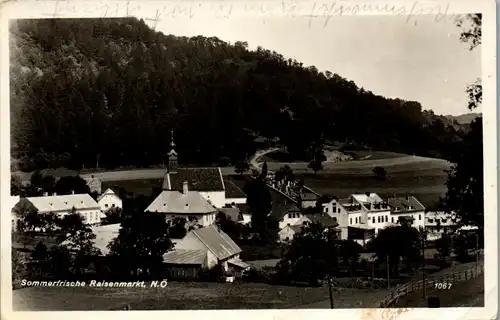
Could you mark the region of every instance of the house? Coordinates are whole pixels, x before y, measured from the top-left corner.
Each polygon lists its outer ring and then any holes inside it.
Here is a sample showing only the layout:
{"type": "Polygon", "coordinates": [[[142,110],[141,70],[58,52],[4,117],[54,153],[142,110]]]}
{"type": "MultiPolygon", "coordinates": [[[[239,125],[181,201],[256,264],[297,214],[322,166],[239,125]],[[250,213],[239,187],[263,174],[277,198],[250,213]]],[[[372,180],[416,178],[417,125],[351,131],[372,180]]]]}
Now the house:
{"type": "Polygon", "coordinates": [[[317,195],[311,192],[302,192],[299,197],[300,199],[301,207],[304,208],[308,208],[315,207],[319,198],[317,195]]]}
{"type": "Polygon", "coordinates": [[[225,271],[239,276],[242,272],[249,269],[249,265],[241,261],[239,257],[241,250],[228,235],[214,225],[210,225],[202,228],[191,230],[183,239],[176,243],[174,250],[164,254],[163,259],[168,274],[170,278],[196,278],[202,270],[211,269],[217,265],[222,265],[225,271]]]}
{"type": "Polygon", "coordinates": [[[280,230],[289,225],[295,225],[303,216],[302,210],[298,206],[295,202],[285,199],[282,201],[273,201],[270,215],[275,218],[278,222],[278,226],[280,230]]]}
{"type": "Polygon", "coordinates": [[[180,191],[174,190],[163,190],[154,201],[146,208],[145,212],[163,213],[167,221],[179,217],[184,218],[188,221],[193,221],[197,220],[198,224],[203,226],[207,226],[214,223],[216,219],[216,215],[218,211],[211,202],[206,199],[200,191],[194,191],[189,189],[189,184],[186,180],[182,185],[182,189],[180,191]]]}
{"type": "Polygon", "coordinates": [[[441,238],[442,234],[446,232],[454,232],[457,228],[458,219],[455,213],[450,213],[438,211],[433,211],[425,213],[424,227],[427,232],[427,240],[433,241],[441,238]]]}
{"type": "Polygon", "coordinates": [[[118,196],[112,189],[108,188],[106,191],[97,198],[97,201],[101,208],[101,211],[104,212],[108,211],[109,209],[116,208],[122,209],[122,200],[118,196]]]}
{"type": "Polygon", "coordinates": [[[236,207],[239,209],[241,217],[242,217],[242,221],[240,221],[240,223],[245,224],[249,224],[251,221],[251,215],[249,206],[246,204],[236,204],[236,207]]]}
{"type": "Polygon", "coordinates": [[[361,223],[367,223],[371,227],[375,228],[375,234],[378,234],[379,230],[391,225],[390,219],[391,213],[391,209],[387,202],[382,199],[378,194],[368,192],[364,194],[352,194],[350,197],[357,201],[361,206],[361,223]]]}
{"type": "Polygon", "coordinates": [[[81,215],[85,223],[93,225],[97,225],[101,223],[101,220],[104,216],[98,203],[88,194],[81,194],[59,195],[54,194],[50,196],[31,197],[23,198],[17,203],[15,208],[30,208],[37,211],[40,214],[47,214],[52,213],[56,214],[60,217],[74,213],[77,213],[81,215]]]}
{"type": "Polygon", "coordinates": [[[425,226],[425,207],[413,196],[408,196],[404,197],[393,197],[388,199],[388,203],[391,209],[391,213],[390,222],[393,224],[397,224],[400,218],[408,220],[411,226],[417,228],[425,226]]]}
{"type": "Polygon", "coordinates": [[[287,225],[278,232],[279,238],[281,242],[288,242],[293,240],[294,235],[299,234],[304,226],[305,225],[299,224],[295,224],[297,225],[287,225]]]}
{"type": "Polygon", "coordinates": [[[224,182],[225,192],[225,204],[233,205],[240,204],[246,204],[247,197],[243,190],[232,181],[228,179],[224,179],[223,182],[224,182]]]}

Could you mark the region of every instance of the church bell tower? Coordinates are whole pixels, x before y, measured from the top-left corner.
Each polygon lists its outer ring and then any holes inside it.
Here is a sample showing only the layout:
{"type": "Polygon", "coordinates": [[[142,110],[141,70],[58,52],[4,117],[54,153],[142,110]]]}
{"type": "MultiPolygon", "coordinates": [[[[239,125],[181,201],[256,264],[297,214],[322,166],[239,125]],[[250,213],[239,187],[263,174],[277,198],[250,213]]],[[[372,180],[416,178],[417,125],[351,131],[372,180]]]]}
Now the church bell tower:
{"type": "Polygon", "coordinates": [[[176,172],[178,168],[178,155],[176,151],[175,150],[175,145],[174,141],[173,128],[171,131],[171,141],[170,146],[171,148],[167,155],[168,157],[168,172],[176,172]]]}

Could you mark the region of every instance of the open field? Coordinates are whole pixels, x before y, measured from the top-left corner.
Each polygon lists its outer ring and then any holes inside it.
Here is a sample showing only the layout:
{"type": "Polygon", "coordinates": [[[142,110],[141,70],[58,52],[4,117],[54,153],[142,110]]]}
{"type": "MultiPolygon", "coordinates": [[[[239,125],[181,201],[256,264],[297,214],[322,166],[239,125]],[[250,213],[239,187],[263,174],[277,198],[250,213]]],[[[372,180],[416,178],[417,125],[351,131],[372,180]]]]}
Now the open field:
{"type": "MultiPolygon", "coordinates": [[[[450,289],[442,290],[444,289],[428,289],[426,293],[426,297],[438,297],[441,303],[441,307],[484,307],[484,274],[478,277],[470,280],[453,283],[450,289]]],[[[400,299],[394,307],[399,308],[406,308],[427,307],[427,300],[422,298],[422,291],[414,292],[400,299]]]]}
{"type": "MultiPolygon", "coordinates": [[[[318,302],[328,300],[329,295],[327,286],[313,288],[309,287],[275,286],[258,283],[235,283],[229,284],[205,283],[169,282],[167,288],[106,288],[78,287],[69,288],[63,287],[37,287],[25,288],[13,291],[13,310],[18,311],[97,310],[122,309],[128,303],[132,310],[175,310],[198,309],[252,309],[293,308],[318,302]]],[[[378,302],[386,294],[385,290],[377,291],[341,288],[336,294],[336,306],[340,308],[367,307],[376,307],[378,302]]]]}

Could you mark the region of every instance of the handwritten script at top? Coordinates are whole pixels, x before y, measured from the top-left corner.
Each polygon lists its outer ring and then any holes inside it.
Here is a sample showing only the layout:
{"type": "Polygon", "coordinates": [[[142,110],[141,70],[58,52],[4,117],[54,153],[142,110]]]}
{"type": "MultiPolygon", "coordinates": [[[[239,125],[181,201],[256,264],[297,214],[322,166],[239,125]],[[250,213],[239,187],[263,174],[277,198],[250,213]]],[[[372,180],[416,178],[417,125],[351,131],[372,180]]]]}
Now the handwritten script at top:
{"type": "Polygon", "coordinates": [[[261,16],[264,20],[272,16],[299,17],[307,17],[311,28],[314,19],[322,21],[322,26],[326,27],[333,16],[348,16],[374,14],[386,14],[405,16],[408,23],[417,23],[417,16],[423,14],[434,15],[435,21],[439,22],[448,17],[453,17],[448,14],[450,4],[421,5],[418,1],[406,4],[385,4],[381,3],[365,4],[358,4],[343,0],[330,2],[288,1],[283,0],[279,1],[212,1],[201,2],[187,1],[183,3],[168,1],[159,2],[160,6],[154,6],[154,2],[124,1],[109,2],[103,1],[54,1],[53,7],[50,12],[45,12],[43,16],[53,18],[86,16],[106,18],[135,16],[142,18],[152,23],[154,28],[159,22],[167,19],[209,17],[219,19],[227,19],[231,17],[246,16],[261,16]]]}

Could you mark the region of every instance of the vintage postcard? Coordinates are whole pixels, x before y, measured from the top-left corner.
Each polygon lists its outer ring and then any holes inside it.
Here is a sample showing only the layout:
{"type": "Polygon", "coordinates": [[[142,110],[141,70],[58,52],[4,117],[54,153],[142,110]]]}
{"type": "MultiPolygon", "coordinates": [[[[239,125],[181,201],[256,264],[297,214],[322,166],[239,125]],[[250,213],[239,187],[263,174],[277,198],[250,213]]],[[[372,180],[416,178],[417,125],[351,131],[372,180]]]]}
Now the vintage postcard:
{"type": "Polygon", "coordinates": [[[176,1],[25,1],[0,3],[1,31],[1,133],[2,319],[69,317],[59,311],[79,311],[70,317],[268,318],[457,319],[491,319],[497,310],[497,140],[495,3],[491,1],[276,1],[209,0],[176,1]]]}

